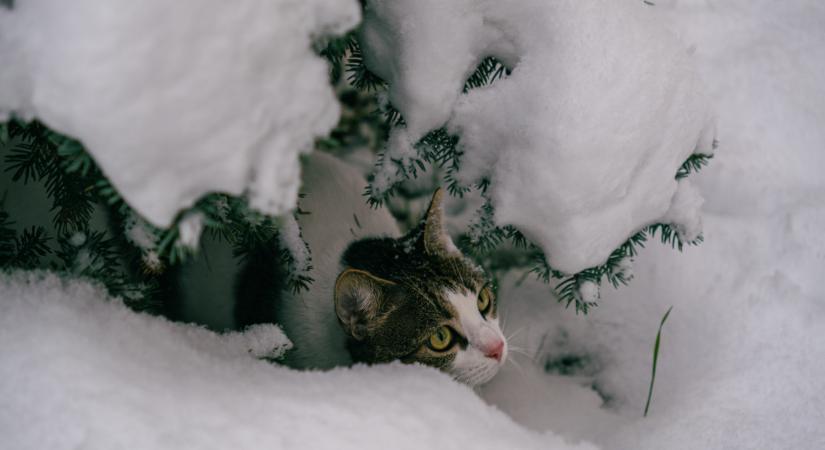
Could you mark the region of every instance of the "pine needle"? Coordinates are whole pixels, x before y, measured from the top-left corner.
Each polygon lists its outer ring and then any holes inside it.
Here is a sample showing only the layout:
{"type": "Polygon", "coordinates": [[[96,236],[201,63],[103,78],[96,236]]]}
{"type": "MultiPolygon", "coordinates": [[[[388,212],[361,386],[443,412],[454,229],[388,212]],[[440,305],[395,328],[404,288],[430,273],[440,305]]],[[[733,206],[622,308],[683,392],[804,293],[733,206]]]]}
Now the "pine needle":
{"type": "Polygon", "coordinates": [[[657,334],[653,351],[653,357],[652,372],[646,404],[643,416],[646,417],[648,413],[652,397],[655,380],[658,357],[660,346],[662,328],[666,321],[673,307],[671,306],[664,315],[661,320],[657,334]]]}

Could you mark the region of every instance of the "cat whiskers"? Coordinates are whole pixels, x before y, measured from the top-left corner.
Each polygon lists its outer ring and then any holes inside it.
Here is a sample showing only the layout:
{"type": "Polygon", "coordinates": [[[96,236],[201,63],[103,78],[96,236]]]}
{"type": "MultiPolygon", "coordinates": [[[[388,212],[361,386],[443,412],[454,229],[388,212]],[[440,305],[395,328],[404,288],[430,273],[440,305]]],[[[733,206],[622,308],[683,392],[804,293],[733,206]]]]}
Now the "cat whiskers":
{"type": "Polygon", "coordinates": [[[480,364],[482,365],[477,365],[461,373],[454,376],[456,380],[470,385],[475,386],[490,380],[497,371],[498,369],[496,364],[480,364]]]}
{"type": "Polygon", "coordinates": [[[516,358],[508,357],[506,363],[511,363],[519,372],[522,376],[526,375],[524,370],[520,363],[519,363],[514,359],[516,358]]]}
{"type": "MultiPolygon", "coordinates": [[[[506,336],[506,338],[508,342],[516,337],[523,331],[525,327],[523,326],[506,336]]],[[[504,327],[506,326],[502,325],[502,329],[506,328],[504,327]]]]}
{"type": "Polygon", "coordinates": [[[524,356],[530,360],[534,360],[535,356],[535,352],[530,352],[526,349],[520,347],[510,346],[508,349],[510,352],[524,356]]]}

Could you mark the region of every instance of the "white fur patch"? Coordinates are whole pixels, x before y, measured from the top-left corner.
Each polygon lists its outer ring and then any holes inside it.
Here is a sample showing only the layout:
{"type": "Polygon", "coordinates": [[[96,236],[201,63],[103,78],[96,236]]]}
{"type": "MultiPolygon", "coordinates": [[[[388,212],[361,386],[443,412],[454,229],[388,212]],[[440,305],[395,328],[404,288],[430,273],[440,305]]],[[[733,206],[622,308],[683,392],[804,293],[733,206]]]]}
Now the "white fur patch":
{"type": "Polygon", "coordinates": [[[488,381],[496,374],[507,358],[507,342],[500,328],[498,317],[488,320],[478,311],[476,294],[466,294],[449,291],[445,295],[457,312],[462,333],[468,341],[467,349],[459,349],[455,359],[449,371],[456,379],[470,385],[482,384],[488,381]],[[486,356],[484,349],[499,341],[504,343],[500,361],[486,356]]]}

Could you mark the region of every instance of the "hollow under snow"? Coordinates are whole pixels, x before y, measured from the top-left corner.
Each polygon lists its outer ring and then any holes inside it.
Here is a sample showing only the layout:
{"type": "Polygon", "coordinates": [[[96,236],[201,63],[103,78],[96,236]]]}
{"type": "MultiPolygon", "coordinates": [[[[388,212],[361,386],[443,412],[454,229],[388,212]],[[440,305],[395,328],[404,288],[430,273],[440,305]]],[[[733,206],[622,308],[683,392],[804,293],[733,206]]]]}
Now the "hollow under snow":
{"type": "MultiPolygon", "coordinates": [[[[495,0],[419,1],[368,0],[361,34],[367,66],[389,83],[389,100],[402,113],[407,127],[395,131],[388,150],[393,159],[409,158],[413,144],[430,131],[445,126],[460,138],[461,168],[457,178],[468,184],[491,178],[490,192],[498,225],[514,225],[543,248],[552,267],[572,274],[603,263],[612,251],[640,229],[665,218],[678,185],[674,179],[677,169],[693,153],[711,154],[715,131],[714,118],[688,49],[659,22],[651,7],[637,0],[528,0],[515,3],[495,0]],[[464,83],[483,58],[493,56],[513,70],[511,75],[489,86],[462,93],[464,83]]],[[[391,181],[378,176],[379,190],[391,181]]]]}
{"type": "Polygon", "coordinates": [[[312,50],[313,40],[344,32],[357,24],[361,14],[355,0],[245,0],[237,3],[214,0],[142,0],[137,2],[122,0],[15,0],[13,8],[0,7],[0,120],[13,115],[38,118],[57,131],[81,140],[124,199],[154,225],[168,226],[180,210],[190,207],[202,195],[216,191],[238,194],[249,192],[252,206],[275,215],[294,208],[299,182],[299,154],[310,151],[316,137],[326,135],[339,120],[339,106],[329,83],[327,63],[312,50]]]}

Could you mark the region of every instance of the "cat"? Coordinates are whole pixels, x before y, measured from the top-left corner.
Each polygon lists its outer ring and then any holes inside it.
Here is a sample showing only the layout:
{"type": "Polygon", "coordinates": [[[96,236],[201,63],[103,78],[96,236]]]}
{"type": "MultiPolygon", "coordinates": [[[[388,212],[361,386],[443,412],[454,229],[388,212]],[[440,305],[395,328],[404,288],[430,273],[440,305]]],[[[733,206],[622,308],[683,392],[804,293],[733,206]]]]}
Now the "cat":
{"type": "MultiPolygon", "coordinates": [[[[263,322],[277,322],[295,345],[280,363],[300,369],[326,369],[358,363],[376,364],[397,360],[436,367],[463,383],[478,385],[490,380],[507,360],[508,346],[499,324],[496,296],[483,270],[462,255],[445,230],[442,205],[444,193],[436,189],[422,222],[402,236],[397,223],[385,208],[370,208],[363,195],[366,181],[359,170],[329,154],[315,152],[304,161],[298,219],[302,235],[311,252],[312,268],[309,274],[314,280],[306,291],[294,293],[283,288],[284,274],[278,263],[278,250],[272,244],[251,256],[236,278],[236,324],[240,326],[263,322]]],[[[219,273],[202,274],[196,284],[204,295],[216,295],[219,291],[214,286],[219,273]]],[[[214,267],[226,268],[227,264],[216,263],[212,257],[214,267]]]]}

